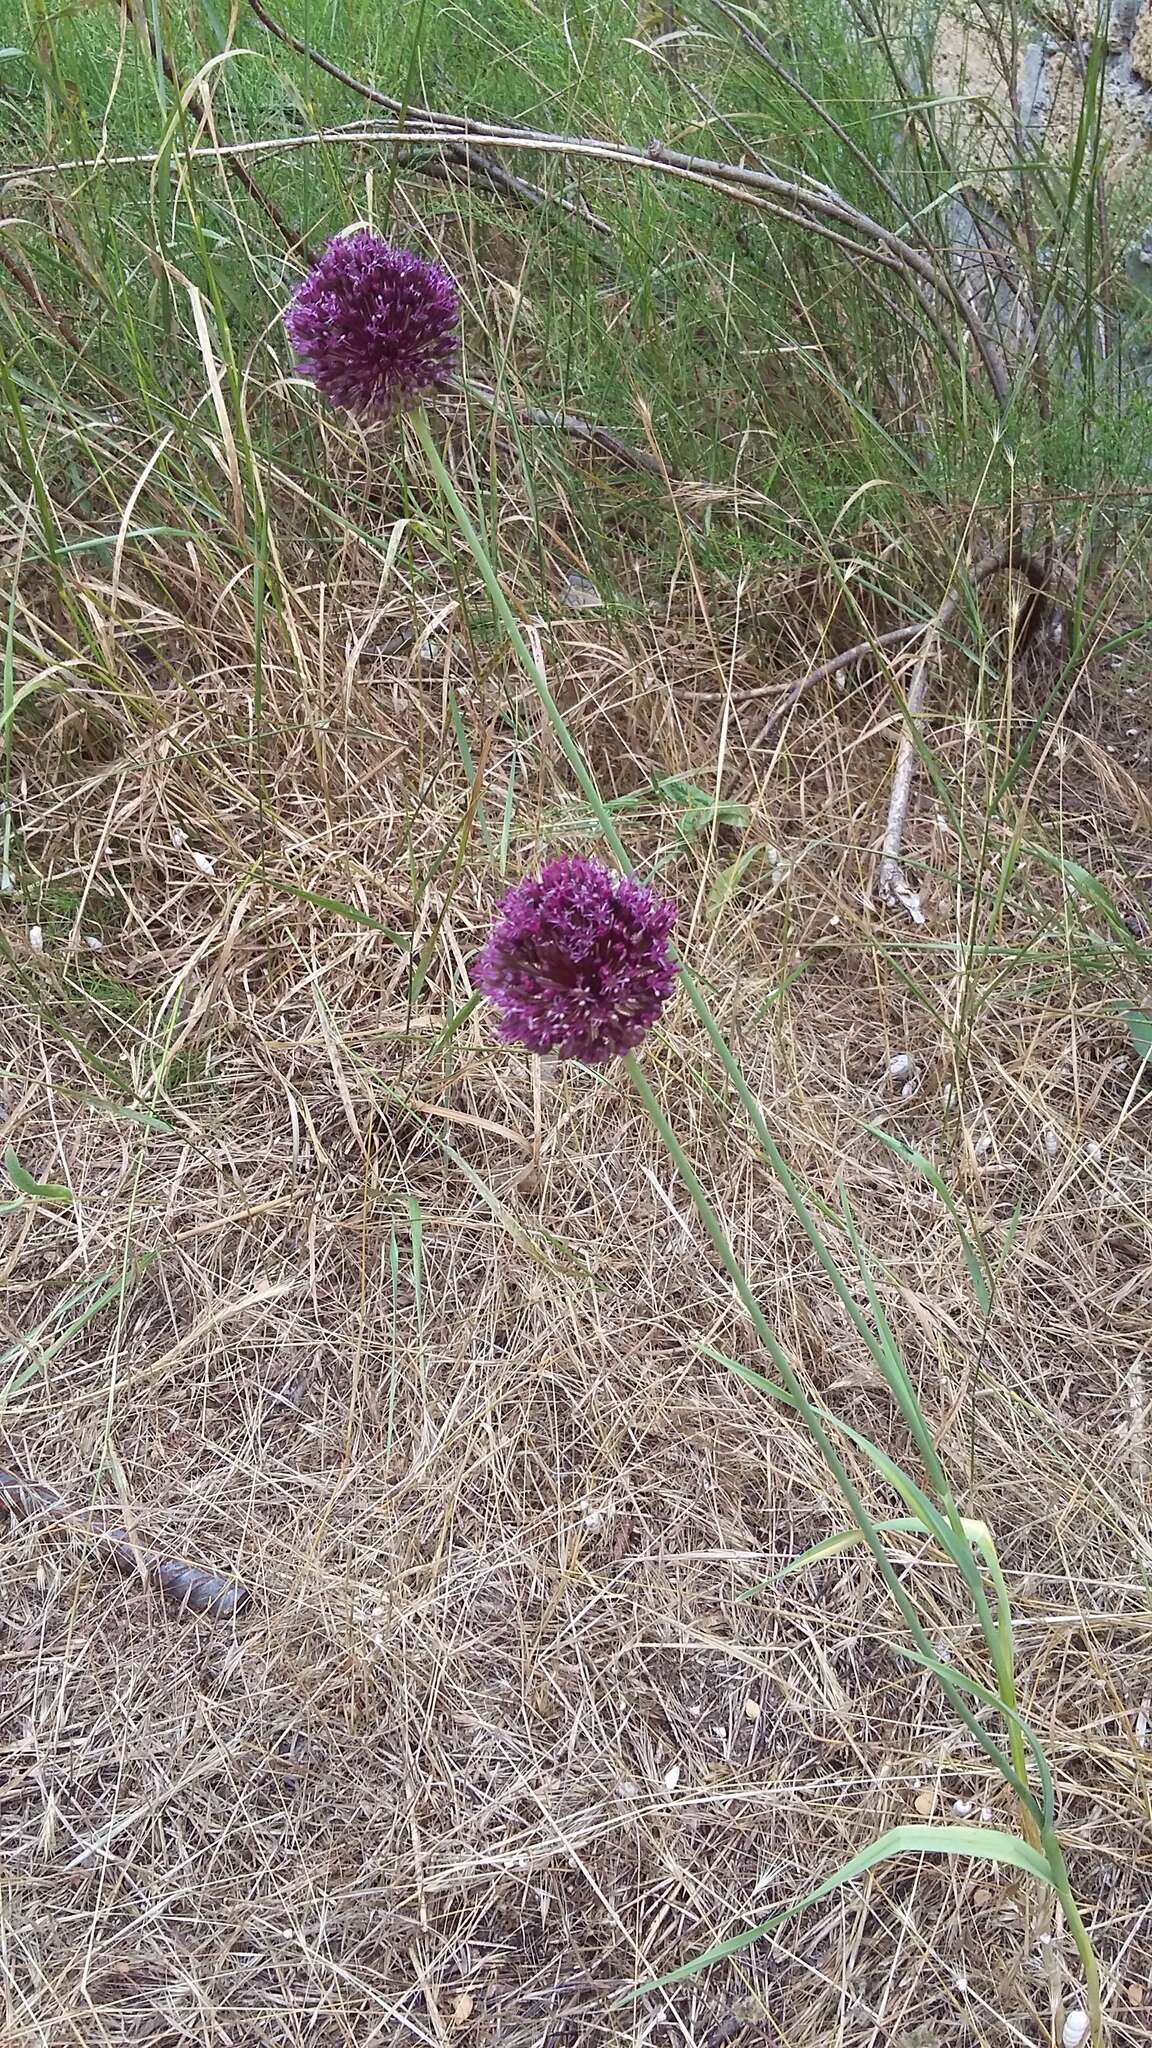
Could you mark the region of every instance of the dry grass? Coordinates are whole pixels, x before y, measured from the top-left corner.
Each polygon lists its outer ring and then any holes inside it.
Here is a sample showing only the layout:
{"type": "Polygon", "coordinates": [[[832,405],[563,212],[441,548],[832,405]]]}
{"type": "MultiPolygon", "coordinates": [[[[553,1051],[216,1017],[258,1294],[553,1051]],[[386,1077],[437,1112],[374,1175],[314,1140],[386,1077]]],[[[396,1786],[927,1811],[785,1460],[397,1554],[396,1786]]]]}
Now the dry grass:
{"type": "MultiPolygon", "coordinates": [[[[300,549],[282,564],[294,601],[267,623],[258,747],[251,609],[196,553],[158,542],[152,583],[78,584],[117,696],[74,671],[21,739],[15,817],[44,942],[38,953],[10,917],[4,1142],[77,1201],[8,1218],[5,1333],[26,1372],[3,1412],[4,1459],[169,1551],[239,1574],[255,1601],[235,1627],[176,1617],[57,1530],[1,1527],[5,2041],[37,2048],[136,2042],[546,2045],[1047,2043],[1054,1994],[1075,1989],[1060,1932],[1026,1886],[982,1867],[891,1865],[708,1977],[612,2014],[610,1997],[781,1905],[892,1821],[1003,1805],[985,1762],[950,1721],[931,1680],[908,1667],[872,1573],[853,1556],[775,1583],[777,1570],[844,1517],[805,1435],[699,1351],[755,1355],[647,1123],[617,1077],[529,1070],[474,1013],[441,1045],[496,891],[510,773],[509,874],[549,843],[590,843],[527,693],[471,635],[455,589],[347,546],[319,572],[300,549]],[[434,944],[414,995],[403,949],[290,891],[336,897],[434,944]],[[453,694],[481,773],[480,803],[452,730],[453,694]],[[53,1338],[111,1283],[114,1297],[57,1349],[53,1338]],[[113,1113],[134,1099],[158,1128],[113,1113]]],[[[828,1200],[843,1179],[924,1402],[961,1491],[996,1527],[1019,1616],[1022,1703],[1052,1756],[1072,1874],[1102,1956],[1116,2044],[1150,2041],[1148,1464],[1144,1357],[1151,1282],[1147,1116],[1115,1005],[1126,985],[1039,865],[1021,861],[997,916],[991,890],[1012,831],[1146,883],[1152,873],[1146,796],[1107,745],[1124,681],[1088,678],[978,845],[991,768],[1036,711],[1043,679],[954,692],[930,723],[940,771],[970,835],[963,853],[921,784],[908,849],[935,862],[927,933],[873,918],[864,901],[897,723],[876,684],[814,695],[759,757],[748,750],[774,670],[741,617],[702,612],[687,577],[661,620],[539,615],[552,675],[614,788],[677,773],[750,802],[747,841],[772,845],[717,915],[710,892],[742,842],[729,828],[683,840],[655,803],[628,818],[629,838],[679,892],[686,937],[789,1156],[828,1200]],[[1001,1276],[985,1328],[946,1212],[864,1129],[876,1116],[938,1161],[1001,1276]],[[898,1051],[915,1063],[907,1100],[886,1074],[898,1051]]],[[[785,1343],[848,1418],[902,1451],[899,1426],[743,1128],[715,1090],[701,1038],[679,1011],[647,1058],[785,1343]]],[[[19,625],[51,664],[71,630],[28,570],[19,625]]],[[[944,1572],[921,1564],[917,1582],[940,1645],[959,1651],[962,1607],[944,1572]]]]}

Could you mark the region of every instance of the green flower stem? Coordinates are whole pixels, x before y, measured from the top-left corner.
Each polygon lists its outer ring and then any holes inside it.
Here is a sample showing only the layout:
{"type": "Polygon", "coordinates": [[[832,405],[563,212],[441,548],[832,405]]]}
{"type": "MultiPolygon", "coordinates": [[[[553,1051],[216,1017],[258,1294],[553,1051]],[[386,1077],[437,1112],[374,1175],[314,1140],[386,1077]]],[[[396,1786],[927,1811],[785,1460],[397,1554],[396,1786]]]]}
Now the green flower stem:
{"type": "MultiPolygon", "coordinates": [[[[472,556],[512,650],[536,692],[564,754],[595,815],[606,840],[626,874],[634,867],[596,782],[525,639],[480,536],[435,443],[425,410],[419,409],[411,422],[442,496],[472,556]]],[[[772,1135],[761,1108],[690,969],[680,961],[682,985],[746,1113],[766,1157],[851,1322],[874,1356],[876,1340],[789,1166],[772,1135]]],[[[963,1530],[963,1523],[937,1451],[913,1396],[888,1382],[912,1433],[957,1540],[955,1560],[967,1581],[990,1654],[995,1656],[997,1629],[982,1581],[963,1530]]]]}
{"type": "MultiPolygon", "coordinates": [[[[687,1189],[719,1259],[837,1485],[918,1648],[936,1665],[933,1648],[856,1488],[754,1296],[720,1220],[633,1055],[625,1061],[630,1079],[687,1189]]],[[[538,696],[562,750],[599,823],[603,836],[625,872],[633,872],[631,860],[597,785],[530,650],[482,540],[436,446],[424,410],[412,415],[412,427],[445,503],[472,556],[512,650],[538,696]]],[[[693,975],[681,961],[681,983],[774,1172],[850,1320],[875,1357],[876,1340],[765,1120],[764,1114],[693,975]]],[[[1058,1838],[1044,1822],[1026,1779],[1022,1739],[1010,1718],[1011,1762],[978,1721],[942,1668],[937,1677],[950,1706],[1016,1793],[1027,1822],[1040,1831],[1041,1848],[1084,1969],[1094,2042],[1103,2038],[1099,1975],[1089,1936],[1074,1900],[1058,1838]]],[[[941,1463],[910,1389],[905,1393],[887,1381],[910,1427],[959,1543],[955,1559],[964,1571],[995,1667],[1000,1697],[1016,1712],[1010,1612],[999,1562],[984,1551],[996,1592],[998,1616],[993,1617],[967,1534],[941,1463]]]]}
{"type": "MultiPolygon", "coordinates": [[[[412,426],[441,494],[475,562],[508,642],[541,702],[563,752],[598,821],[605,838],[625,872],[632,873],[632,863],[595,780],[526,641],[483,542],[436,445],[426,413],[422,407],[411,416],[412,426]]],[[[682,961],[681,983],[750,1121],[768,1160],[849,1317],[871,1351],[875,1352],[874,1336],[821,1232],[703,993],[682,961]]],[[[806,1396],[802,1396],[805,1421],[844,1491],[861,1531],[879,1559],[906,1621],[913,1611],[859,1499],[806,1396]]],[[[990,1653],[995,1657],[998,1633],[967,1539],[962,1539],[956,1554],[974,1597],[990,1653]]],[[[928,1468],[958,1534],[963,1529],[938,1456],[920,1421],[917,1441],[926,1440],[928,1468]]],[[[1026,1780],[1018,1778],[996,1744],[992,1746],[999,1767],[1027,1799],[1026,1780]]],[[[986,1748],[989,1740],[957,1694],[951,1702],[986,1748]]],[[[788,1387],[798,1386],[790,1366],[786,1366],[788,1387]]],[[[772,1339],[771,1355],[778,1360],[782,1355],[772,1339]]],[[[921,1630],[917,1641],[931,1649],[921,1630]]]]}

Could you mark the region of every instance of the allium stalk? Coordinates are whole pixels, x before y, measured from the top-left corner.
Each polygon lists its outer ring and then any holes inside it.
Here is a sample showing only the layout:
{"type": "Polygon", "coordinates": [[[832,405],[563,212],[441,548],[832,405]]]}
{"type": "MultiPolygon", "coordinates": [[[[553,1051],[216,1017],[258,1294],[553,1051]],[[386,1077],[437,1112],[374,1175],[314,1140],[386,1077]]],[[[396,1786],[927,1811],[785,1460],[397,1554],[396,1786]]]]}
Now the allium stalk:
{"type": "MultiPolygon", "coordinates": [[[[1103,2041],[1102,1990],[1092,1943],[1074,1897],[1051,1811],[1040,1807],[1020,1767],[1019,1722],[1011,1673],[997,1668],[998,1631],[968,1538],[937,1456],[927,1461],[933,1500],[881,1452],[884,1472],[915,1508],[926,1534],[935,1540],[968,1586],[998,1680],[998,1696],[976,1689],[985,1706],[997,1700],[1008,1730],[1008,1755],[965,1696],[966,1681],[939,1661],[911,1594],[889,1556],[884,1526],[875,1522],[828,1428],[843,1430],[816,1405],[764,1316],[719,1215],[682,1147],[634,1052],[625,1055],[625,1070],[670,1156],[761,1343],[779,1374],[783,1394],[803,1419],[912,1638],[916,1658],[931,1670],[958,1719],[1012,1790],[1027,1833],[1037,1828],[1040,1848],[995,1829],[894,1829],[824,1882],[800,1904],[813,1903],[873,1860],[926,1844],[904,1840],[907,1835],[935,1834],[935,1852],[990,1856],[1043,1877],[1058,1897],[1083,1966],[1094,2048],[1103,2041]]],[[[894,1346],[868,1319],[769,1127],[764,1111],[705,996],[686,966],[681,968],[681,984],[848,1318],[872,1354],[900,1409],[915,1398],[894,1346]]],[[[598,820],[606,843],[627,872],[628,857],[610,810],[512,610],[486,547],[435,444],[426,415],[417,409],[411,425],[444,501],[480,572],[510,646],[533,686],[559,743],[598,820]]],[[[764,1927],[747,1930],[658,1981],[665,1983],[686,1976],[764,1936],[764,1927]]]]}

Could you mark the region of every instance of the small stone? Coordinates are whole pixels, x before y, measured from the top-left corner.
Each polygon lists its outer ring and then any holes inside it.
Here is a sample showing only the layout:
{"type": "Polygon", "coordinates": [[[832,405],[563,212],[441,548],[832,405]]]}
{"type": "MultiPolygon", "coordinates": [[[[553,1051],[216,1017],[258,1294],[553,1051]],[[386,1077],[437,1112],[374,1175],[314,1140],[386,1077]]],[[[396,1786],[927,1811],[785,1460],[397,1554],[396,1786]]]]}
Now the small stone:
{"type": "Polygon", "coordinates": [[[888,1066],[888,1078],[892,1083],[901,1085],[910,1080],[912,1073],[912,1063],[910,1055],[906,1052],[899,1052],[890,1059],[888,1066]]]}
{"type": "Polygon", "coordinates": [[[212,878],[216,873],[214,861],[207,855],[199,851],[195,851],[192,856],[194,864],[201,873],[212,878]]]}
{"type": "Polygon", "coordinates": [[[932,1814],[935,1804],[935,1794],[931,1788],[926,1788],[917,1794],[914,1803],[916,1813],[922,1817],[928,1817],[932,1814]]]}
{"type": "Polygon", "coordinates": [[[44,948],[43,930],[39,925],[34,925],[29,928],[28,937],[29,946],[34,953],[41,954],[44,948]]]}
{"type": "Polygon", "coordinates": [[[471,2018],[475,2010],[475,2001],[473,1995],[467,1991],[463,1991],[455,1998],[452,2009],[452,2024],[459,2026],[466,2024],[471,2018]]]}
{"type": "Polygon", "coordinates": [[[587,611],[601,608],[603,601],[597,588],[587,577],[577,571],[569,571],[559,594],[559,600],[568,610],[587,611]]]}
{"type": "Polygon", "coordinates": [[[103,939],[96,934],[90,933],[84,935],[83,943],[88,951],[94,954],[103,951],[103,939]]]}
{"type": "Polygon", "coordinates": [[[754,1723],[759,1717],[761,1712],[761,1704],[759,1700],[751,1696],[745,1699],[743,1710],[745,1718],[754,1723]]]}
{"type": "Polygon", "coordinates": [[[673,1764],[665,1773],[662,1781],[665,1789],[670,1793],[675,1790],[679,1782],[681,1774],[681,1765],[673,1764]]]}

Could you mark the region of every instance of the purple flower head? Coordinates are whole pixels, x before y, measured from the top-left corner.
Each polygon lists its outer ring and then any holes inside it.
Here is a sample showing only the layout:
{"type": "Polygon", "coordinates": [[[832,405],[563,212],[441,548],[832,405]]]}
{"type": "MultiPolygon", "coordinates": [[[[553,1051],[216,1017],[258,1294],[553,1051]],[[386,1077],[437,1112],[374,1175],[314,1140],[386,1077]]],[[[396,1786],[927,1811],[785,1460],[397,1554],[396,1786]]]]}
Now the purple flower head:
{"type": "Polygon", "coordinates": [[[676,905],[655,896],[648,888],[580,856],[558,858],[512,888],[502,901],[492,933],[474,968],[475,982],[500,1012],[500,1037],[530,1050],[600,1064],[637,1046],[658,1019],[673,993],[678,972],[667,943],[676,919],[676,905]]]}
{"type": "Polygon", "coordinates": [[[447,382],[457,361],[460,308],[455,284],[441,268],[410,252],[395,249],[368,229],[333,238],[297,290],[283,318],[299,374],[311,380],[332,403],[364,416],[386,417],[426,397],[447,382]]]}

